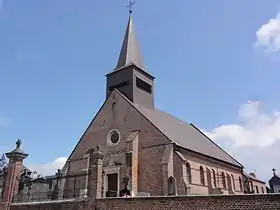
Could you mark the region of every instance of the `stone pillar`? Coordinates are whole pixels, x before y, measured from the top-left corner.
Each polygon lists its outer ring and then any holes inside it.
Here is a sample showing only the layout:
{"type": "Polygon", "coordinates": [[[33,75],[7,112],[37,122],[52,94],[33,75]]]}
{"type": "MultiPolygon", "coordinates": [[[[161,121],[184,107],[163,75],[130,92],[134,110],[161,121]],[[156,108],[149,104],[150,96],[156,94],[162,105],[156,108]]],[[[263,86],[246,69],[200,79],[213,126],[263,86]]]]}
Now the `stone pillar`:
{"type": "Polygon", "coordinates": [[[162,194],[164,195],[168,195],[168,178],[170,177],[174,177],[174,175],[173,170],[174,172],[173,164],[173,160],[174,156],[173,151],[173,144],[170,144],[166,146],[165,149],[161,162],[161,166],[162,184],[162,194]]]}
{"type": "Polygon", "coordinates": [[[16,147],[13,151],[6,153],[6,156],[9,160],[5,182],[4,188],[3,199],[4,202],[10,203],[13,201],[13,197],[18,194],[19,181],[20,175],[22,169],[23,161],[28,155],[29,154],[24,153],[22,149],[20,147],[23,141],[19,140],[16,143],[16,147]]]}
{"type": "Polygon", "coordinates": [[[137,134],[133,140],[132,145],[132,161],[131,184],[131,192],[134,197],[137,194],[138,190],[138,177],[139,169],[138,171],[139,159],[139,141],[138,132],[137,134]]]}
{"type": "Polygon", "coordinates": [[[99,145],[97,145],[96,150],[92,149],[89,151],[90,155],[89,163],[88,178],[88,197],[99,198],[101,197],[102,189],[102,179],[103,161],[104,155],[101,151],[100,153],[100,149],[99,145]]]}
{"type": "Polygon", "coordinates": [[[126,162],[126,176],[130,177],[129,178],[128,187],[127,185],[127,190],[130,190],[131,196],[133,197],[137,195],[138,189],[138,180],[139,166],[138,168],[139,162],[139,131],[133,131],[128,137],[125,142],[126,142],[127,150],[126,157],[128,162],[126,162]]]}

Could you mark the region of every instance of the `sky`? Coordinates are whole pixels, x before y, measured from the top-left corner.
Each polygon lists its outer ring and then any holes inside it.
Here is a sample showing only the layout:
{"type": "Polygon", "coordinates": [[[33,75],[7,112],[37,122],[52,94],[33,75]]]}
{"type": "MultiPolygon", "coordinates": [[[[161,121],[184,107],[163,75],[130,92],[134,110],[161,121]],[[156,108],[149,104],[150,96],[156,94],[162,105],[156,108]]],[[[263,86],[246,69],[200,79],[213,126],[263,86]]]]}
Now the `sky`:
{"type": "MultiPolygon", "coordinates": [[[[280,169],[278,162],[280,155],[280,100],[279,95],[280,85],[279,81],[280,47],[280,4],[278,0],[263,1],[243,0],[229,1],[179,0],[175,2],[155,0],[138,0],[133,10],[134,25],[146,67],[155,77],[155,101],[158,108],[195,125],[201,129],[218,144],[244,165],[247,172],[255,172],[259,178],[268,181],[272,174],[272,168],[280,169]]],[[[81,1],[73,0],[1,0],[0,5],[0,153],[7,152],[14,148],[16,140],[20,138],[23,142],[23,148],[29,155],[24,164],[42,174],[53,174],[57,168],[61,167],[105,99],[105,74],[111,71],[115,68],[128,18],[127,0],[85,0],[81,1]]]]}

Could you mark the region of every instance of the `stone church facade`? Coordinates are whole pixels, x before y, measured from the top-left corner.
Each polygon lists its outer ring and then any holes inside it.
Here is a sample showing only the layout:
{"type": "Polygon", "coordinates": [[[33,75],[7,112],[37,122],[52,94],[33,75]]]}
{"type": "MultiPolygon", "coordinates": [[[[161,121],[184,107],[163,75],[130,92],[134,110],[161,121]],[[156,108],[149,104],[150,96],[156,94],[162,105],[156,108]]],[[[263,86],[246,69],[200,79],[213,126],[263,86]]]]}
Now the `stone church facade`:
{"type": "MultiPolygon", "coordinates": [[[[154,104],[154,77],[144,69],[143,60],[141,56],[133,27],[132,19],[130,15],[116,68],[107,75],[106,94],[106,100],[86,130],[69,157],[61,172],[67,175],[83,173],[87,174],[90,167],[90,158],[91,148],[97,148],[105,155],[100,162],[100,176],[96,185],[100,185],[100,197],[115,197],[122,196],[124,192],[131,196],[148,195],[146,196],[179,195],[236,194],[242,194],[244,189],[242,176],[243,166],[210,139],[192,124],[187,123],[157,109],[154,104]]],[[[73,187],[72,180],[65,178],[60,187],[66,189],[73,187]]],[[[80,188],[88,188],[88,179],[83,177],[79,182],[80,188]]]]}

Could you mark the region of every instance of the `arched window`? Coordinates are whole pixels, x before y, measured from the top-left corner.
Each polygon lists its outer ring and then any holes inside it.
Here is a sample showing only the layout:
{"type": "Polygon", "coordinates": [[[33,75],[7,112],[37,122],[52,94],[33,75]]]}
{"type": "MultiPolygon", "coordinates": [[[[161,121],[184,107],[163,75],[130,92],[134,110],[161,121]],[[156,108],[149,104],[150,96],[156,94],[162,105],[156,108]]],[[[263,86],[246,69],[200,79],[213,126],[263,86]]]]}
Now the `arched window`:
{"type": "Polygon", "coordinates": [[[264,194],[264,189],[265,188],[261,187],[262,194],[264,194]]]}
{"type": "Polygon", "coordinates": [[[226,188],[226,180],[224,172],[221,173],[222,181],[222,187],[225,188],[226,188]]]}
{"type": "Polygon", "coordinates": [[[234,177],[231,173],[232,183],[234,191],[236,190],[235,186],[235,182],[234,177]]]}
{"type": "Polygon", "coordinates": [[[202,166],[200,166],[200,180],[202,185],[205,185],[205,181],[204,170],[202,166]]]}
{"type": "Polygon", "coordinates": [[[256,188],[256,193],[259,194],[259,190],[257,185],[256,188]]]}
{"type": "Polygon", "coordinates": [[[172,176],[168,178],[168,195],[176,195],[176,185],[175,178],[172,176]]]}
{"type": "Polygon", "coordinates": [[[214,169],[212,169],[213,177],[213,181],[214,187],[217,187],[216,180],[216,175],[214,169]]]}
{"type": "Polygon", "coordinates": [[[186,174],[187,180],[190,184],[192,181],[191,172],[191,168],[189,163],[187,161],[186,166],[186,174]]]}
{"type": "Polygon", "coordinates": [[[207,178],[207,182],[208,186],[212,188],[211,174],[211,172],[209,168],[207,166],[206,170],[207,178]]]}
{"type": "Polygon", "coordinates": [[[226,172],[227,181],[228,189],[231,194],[233,190],[232,185],[232,180],[231,176],[227,173],[226,172]]]}
{"type": "Polygon", "coordinates": [[[250,183],[250,191],[254,191],[253,185],[251,180],[249,183],[250,183]]]}
{"type": "Polygon", "coordinates": [[[244,190],[243,189],[242,180],[240,176],[239,179],[240,191],[244,190]]]}

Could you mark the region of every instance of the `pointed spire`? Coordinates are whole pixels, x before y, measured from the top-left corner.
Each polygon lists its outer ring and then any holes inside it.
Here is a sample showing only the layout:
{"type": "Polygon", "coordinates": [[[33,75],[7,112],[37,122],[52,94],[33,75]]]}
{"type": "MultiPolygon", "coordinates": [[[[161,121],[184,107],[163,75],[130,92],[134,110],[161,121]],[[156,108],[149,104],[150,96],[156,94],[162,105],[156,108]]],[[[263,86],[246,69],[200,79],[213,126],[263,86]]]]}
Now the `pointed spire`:
{"type": "Polygon", "coordinates": [[[124,39],[123,41],[121,50],[119,56],[118,62],[116,68],[117,69],[124,67],[130,64],[133,64],[139,67],[145,68],[144,67],[144,65],[143,61],[138,45],[132,21],[132,17],[131,10],[130,11],[129,18],[126,30],[124,39]]]}

